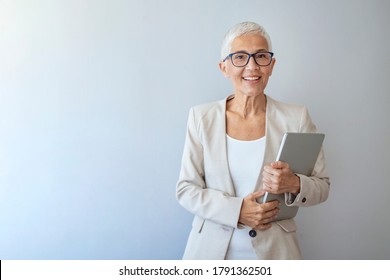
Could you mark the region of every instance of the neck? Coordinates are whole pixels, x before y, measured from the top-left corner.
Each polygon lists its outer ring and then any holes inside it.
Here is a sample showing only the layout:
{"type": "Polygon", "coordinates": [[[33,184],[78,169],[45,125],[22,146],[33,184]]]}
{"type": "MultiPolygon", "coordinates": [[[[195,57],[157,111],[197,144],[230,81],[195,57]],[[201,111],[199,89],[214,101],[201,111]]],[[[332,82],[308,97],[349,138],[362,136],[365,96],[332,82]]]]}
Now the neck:
{"type": "Polygon", "coordinates": [[[262,94],[255,96],[249,96],[238,94],[236,94],[234,99],[232,99],[231,107],[230,109],[245,118],[265,113],[266,109],[266,95],[262,94]]]}

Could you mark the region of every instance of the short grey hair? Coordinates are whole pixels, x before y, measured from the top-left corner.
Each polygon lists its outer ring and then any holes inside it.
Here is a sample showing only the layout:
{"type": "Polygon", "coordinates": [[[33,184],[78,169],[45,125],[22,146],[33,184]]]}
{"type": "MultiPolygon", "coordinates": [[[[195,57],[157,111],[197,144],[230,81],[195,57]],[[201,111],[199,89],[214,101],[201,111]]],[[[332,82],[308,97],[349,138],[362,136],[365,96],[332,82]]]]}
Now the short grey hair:
{"type": "Polygon", "coordinates": [[[226,34],[223,40],[221,50],[221,60],[225,59],[228,54],[230,53],[233,40],[240,36],[244,35],[253,34],[258,34],[262,36],[266,39],[268,46],[268,51],[272,51],[272,46],[270,37],[265,28],[258,24],[254,22],[242,22],[233,26],[226,34]]]}

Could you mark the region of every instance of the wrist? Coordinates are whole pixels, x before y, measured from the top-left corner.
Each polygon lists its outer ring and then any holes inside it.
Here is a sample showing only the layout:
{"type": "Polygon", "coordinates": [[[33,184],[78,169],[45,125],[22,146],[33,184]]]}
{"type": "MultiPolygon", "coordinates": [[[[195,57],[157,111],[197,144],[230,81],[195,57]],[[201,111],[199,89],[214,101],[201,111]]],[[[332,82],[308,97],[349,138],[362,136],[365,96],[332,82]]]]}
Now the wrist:
{"type": "Polygon", "coordinates": [[[296,195],[299,194],[301,188],[300,187],[300,177],[296,174],[294,174],[294,181],[292,194],[296,195]]]}

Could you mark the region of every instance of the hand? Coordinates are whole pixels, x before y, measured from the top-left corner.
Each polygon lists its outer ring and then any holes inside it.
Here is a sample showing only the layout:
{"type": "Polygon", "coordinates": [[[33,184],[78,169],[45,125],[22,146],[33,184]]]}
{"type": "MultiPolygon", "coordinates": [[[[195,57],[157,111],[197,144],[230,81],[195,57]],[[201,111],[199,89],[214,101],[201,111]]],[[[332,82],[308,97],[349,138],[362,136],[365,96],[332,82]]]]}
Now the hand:
{"type": "Polygon", "coordinates": [[[239,220],[239,222],[252,228],[260,230],[265,230],[271,227],[270,223],[274,220],[276,216],[279,211],[278,207],[279,203],[277,200],[261,204],[256,201],[257,198],[262,197],[265,193],[264,189],[250,194],[244,198],[241,209],[239,220]]]}
{"type": "Polygon", "coordinates": [[[282,161],[278,161],[264,166],[263,174],[263,188],[264,190],[273,194],[280,194],[288,192],[294,194],[298,194],[300,190],[300,178],[292,172],[288,164],[282,161]]]}

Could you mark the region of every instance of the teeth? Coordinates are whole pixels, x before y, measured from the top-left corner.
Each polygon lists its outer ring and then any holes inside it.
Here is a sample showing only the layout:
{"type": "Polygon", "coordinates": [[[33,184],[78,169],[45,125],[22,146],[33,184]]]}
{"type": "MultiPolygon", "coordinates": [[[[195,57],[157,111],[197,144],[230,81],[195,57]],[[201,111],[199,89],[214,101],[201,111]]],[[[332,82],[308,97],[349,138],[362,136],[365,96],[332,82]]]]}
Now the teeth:
{"type": "Polygon", "coordinates": [[[245,77],[242,79],[247,80],[257,80],[261,78],[259,77],[245,77]]]}

